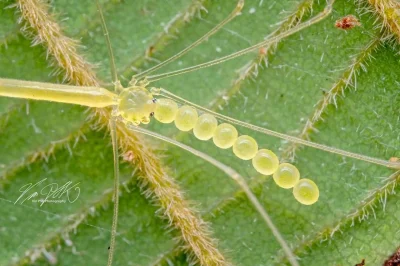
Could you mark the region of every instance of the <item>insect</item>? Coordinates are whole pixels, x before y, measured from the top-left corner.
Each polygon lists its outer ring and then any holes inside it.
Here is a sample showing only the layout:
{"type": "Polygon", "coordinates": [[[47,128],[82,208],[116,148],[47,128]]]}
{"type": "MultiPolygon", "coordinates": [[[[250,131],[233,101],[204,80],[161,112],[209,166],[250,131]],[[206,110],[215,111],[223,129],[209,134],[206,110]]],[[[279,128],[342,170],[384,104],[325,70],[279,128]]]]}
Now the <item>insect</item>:
{"type": "MultiPolygon", "coordinates": [[[[94,95],[100,93],[103,101],[96,101],[96,105],[113,106],[117,104],[118,108],[115,115],[123,117],[131,129],[152,135],[152,133],[137,127],[140,123],[149,123],[153,114],[155,119],[163,123],[174,123],[179,130],[186,131],[193,129],[194,135],[201,140],[207,140],[212,138],[215,145],[222,149],[233,147],[233,152],[240,158],[247,160],[252,159],[254,168],[260,173],[269,174],[274,174],[274,179],[279,186],[286,188],[290,188],[299,183],[299,175],[296,168],[292,165],[278,165],[276,156],[269,150],[262,150],[258,151],[257,144],[251,136],[238,136],[235,127],[231,124],[253,127],[206,110],[187,102],[165,90],[148,90],[147,81],[138,79],[131,82],[131,87],[127,89],[119,88],[121,92],[118,96],[102,89],[94,89],[76,88],[75,94],[76,98],[73,103],[77,103],[79,97],[80,104],[92,106],[94,95]],[[284,169],[290,174],[280,175],[279,167],[284,169]],[[228,122],[217,125],[217,119],[228,122]],[[192,119],[184,118],[187,114],[192,115],[192,119]],[[227,133],[228,137],[221,137],[223,133],[227,133]],[[131,102],[138,104],[132,108],[131,102]],[[196,122],[195,115],[199,116],[196,122]]],[[[36,83],[38,90],[32,87],[36,84],[3,80],[2,88],[13,87],[15,97],[16,89],[20,86],[31,89],[28,93],[33,92],[41,94],[34,97],[54,97],[50,100],[60,99],[61,102],[68,102],[66,98],[50,95],[49,87],[43,84],[36,83]]],[[[295,197],[304,203],[314,203],[317,197],[313,193],[319,190],[306,180],[306,189],[311,187],[310,193],[305,193],[306,197],[299,191],[294,190],[295,197]]],[[[71,87],[56,86],[56,91],[68,94],[71,87]]],[[[160,78],[179,74],[175,72],[161,76],[149,77],[150,82],[160,78]]],[[[328,148],[300,140],[292,139],[287,135],[282,137],[298,141],[324,149],[328,148]]],[[[364,157],[360,159],[367,159],[388,166],[386,162],[364,157]]],[[[20,96],[30,98],[26,93],[22,91],[20,96]]],[[[340,154],[345,155],[341,150],[330,150],[340,154]]],[[[178,73],[194,70],[197,68],[190,68],[178,73]]],[[[255,127],[255,130],[262,131],[265,129],[255,127]]],[[[223,62],[220,60],[212,63],[223,62]]],[[[350,156],[355,154],[345,153],[350,156]]]]}
{"type": "Polygon", "coordinates": [[[361,24],[357,18],[353,15],[348,15],[342,18],[341,18],[335,22],[335,27],[340,29],[347,30],[351,29],[358,26],[361,26],[361,24]]]}

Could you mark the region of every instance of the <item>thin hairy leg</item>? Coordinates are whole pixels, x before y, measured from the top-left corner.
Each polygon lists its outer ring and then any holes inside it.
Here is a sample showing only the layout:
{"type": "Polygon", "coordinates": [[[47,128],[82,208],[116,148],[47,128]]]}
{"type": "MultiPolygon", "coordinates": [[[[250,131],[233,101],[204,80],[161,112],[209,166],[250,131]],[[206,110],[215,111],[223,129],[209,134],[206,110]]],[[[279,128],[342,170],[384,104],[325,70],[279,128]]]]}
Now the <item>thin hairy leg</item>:
{"type": "MultiPolygon", "coordinates": [[[[109,124],[113,150],[114,172],[114,200],[113,217],[110,243],[108,259],[107,266],[111,266],[113,261],[113,256],[115,252],[115,247],[117,230],[118,218],[119,192],[119,160],[118,143],[118,139],[116,127],[116,117],[112,116],[109,124]]],[[[115,61],[113,54],[108,32],[103,14],[98,0],[96,0],[97,7],[101,18],[101,23],[103,31],[107,45],[110,61],[110,66],[113,82],[115,86],[115,90],[117,91],[117,84],[119,84],[116,70],[115,61]]],[[[115,112],[116,110],[117,106],[113,106],[115,112]]]]}
{"type": "Polygon", "coordinates": [[[329,0],[329,1],[323,12],[308,20],[280,34],[249,47],[239,51],[223,57],[207,62],[199,64],[194,66],[165,73],[156,75],[148,76],[147,79],[148,82],[152,82],[189,72],[219,64],[224,62],[235,58],[266,46],[279,41],[284,38],[285,38],[310,26],[319,22],[325,18],[331,13],[334,0],[329,0]]]}
{"type": "Polygon", "coordinates": [[[225,25],[228,23],[239,14],[242,9],[244,5],[244,0],[239,0],[235,8],[227,18],[226,18],[211,30],[204,35],[199,39],[184,49],[180,52],[171,57],[157,65],[136,75],[132,77],[137,80],[138,79],[145,77],[146,75],[151,73],[157,70],[171,62],[179,58],[200,44],[206,40],[211,36],[217,32],[225,25]]]}

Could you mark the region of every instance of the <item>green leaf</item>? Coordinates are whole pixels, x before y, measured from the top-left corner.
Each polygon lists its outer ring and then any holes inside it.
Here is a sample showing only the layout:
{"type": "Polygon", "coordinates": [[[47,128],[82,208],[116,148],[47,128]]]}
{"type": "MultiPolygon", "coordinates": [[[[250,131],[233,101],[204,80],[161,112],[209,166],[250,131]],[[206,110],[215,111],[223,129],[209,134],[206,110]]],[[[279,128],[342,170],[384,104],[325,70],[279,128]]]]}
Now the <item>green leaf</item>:
{"type": "MultiPolygon", "coordinates": [[[[399,82],[400,66],[398,46],[380,42],[381,34],[374,26],[375,17],[353,2],[337,0],[332,14],[325,20],[281,41],[274,53],[268,55],[268,64],[259,65],[257,75],[248,74],[243,81],[237,82],[238,77],[259,55],[258,51],[216,66],[159,81],[154,86],[160,86],[188,100],[243,121],[292,135],[299,135],[318,108],[322,99],[337,92],[334,102],[326,107],[306,136],[315,142],[386,160],[400,156],[399,82]],[[361,26],[346,31],[334,28],[335,20],[351,13],[360,19],[361,26]]],[[[0,98],[0,265],[16,264],[33,265],[102,265],[107,261],[112,215],[111,197],[113,172],[112,153],[109,134],[106,130],[96,132],[86,123],[87,113],[85,108],[70,105],[0,98]],[[24,185],[45,179],[45,184],[79,183],[80,193],[75,202],[41,205],[30,200],[16,202],[24,185]]],[[[298,257],[301,265],[355,265],[365,259],[367,265],[380,265],[398,248],[400,211],[399,172],[369,163],[347,158],[306,147],[295,147],[295,163],[303,177],[311,178],[319,185],[320,200],[312,206],[301,205],[294,198],[291,191],[278,188],[272,179],[259,176],[252,167],[251,162],[238,160],[229,150],[217,150],[211,141],[201,143],[190,133],[179,133],[173,125],[161,125],[153,121],[149,128],[183,142],[210,155],[235,169],[245,177],[277,227],[298,257]]],[[[219,240],[218,247],[234,265],[280,265],[288,263],[276,239],[233,180],[214,167],[183,150],[152,139],[148,139],[185,193],[185,197],[199,210],[203,219],[210,223],[213,237],[219,240]]],[[[188,0],[112,1],[102,4],[121,80],[125,83],[137,69],[143,70],[175,54],[200,37],[228,15],[234,7],[236,1],[204,1],[207,12],[175,27],[169,27],[173,21],[181,20],[192,3],[188,0]],[[145,59],[146,50],[152,48],[153,60],[145,59]]],[[[181,251],[182,245],[173,240],[180,233],[168,227],[169,222],[160,216],[156,202],[150,201],[142,194],[136,180],[139,171],[123,162],[121,166],[122,185],[115,265],[187,265],[187,256],[181,251]]],[[[247,0],[242,14],[207,41],[158,73],[169,71],[211,60],[257,43],[279,28],[287,17],[297,12],[303,1],[247,0]]],[[[62,83],[62,75],[51,75],[55,70],[47,56],[45,47],[31,45],[31,40],[20,32],[15,8],[6,8],[12,2],[2,1],[0,5],[0,77],[62,83]]],[[[82,42],[81,51],[90,62],[98,64],[97,72],[105,83],[110,83],[108,55],[96,7],[92,1],[51,1],[51,10],[67,35],[82,42]]],[[[275,151],[282,160],[290,160],[290,143],[238,127],[239,133],[254,136],[261,147],[275,151]]],[[[312,14],[306,13],[304,20],[320,12],[326,3],[314,4],[312,14]]],[[[77,195],[75,190],[69,194],[71,202],[77,195]]]]}

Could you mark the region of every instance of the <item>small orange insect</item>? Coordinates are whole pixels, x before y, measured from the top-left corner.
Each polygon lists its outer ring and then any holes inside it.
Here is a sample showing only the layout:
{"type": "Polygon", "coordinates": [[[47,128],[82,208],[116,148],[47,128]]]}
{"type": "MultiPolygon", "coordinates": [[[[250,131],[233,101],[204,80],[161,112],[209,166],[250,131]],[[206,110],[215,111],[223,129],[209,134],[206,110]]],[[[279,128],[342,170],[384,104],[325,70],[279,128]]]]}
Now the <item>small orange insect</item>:
{"type": "Polygon", "coordinates": [[[361,26],[361,24],[358,19],[358,18],[353,15],[348,15],[342,18],[341,18],[335,22],[335,27],[341,29],[346,30],[351,29],[357,26],[361,26]]]}

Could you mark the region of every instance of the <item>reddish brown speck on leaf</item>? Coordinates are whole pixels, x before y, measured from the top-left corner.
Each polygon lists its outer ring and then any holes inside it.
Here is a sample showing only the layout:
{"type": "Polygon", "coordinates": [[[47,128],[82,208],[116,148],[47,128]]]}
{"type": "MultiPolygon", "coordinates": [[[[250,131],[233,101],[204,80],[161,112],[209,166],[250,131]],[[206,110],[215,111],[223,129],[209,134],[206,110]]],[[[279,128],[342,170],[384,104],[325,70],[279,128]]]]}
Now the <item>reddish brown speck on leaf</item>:
{"type": "Polygon", "coordinates": [[[346,16],[341,18],[335,22],[335,27],[341,29],[346,30],[351,29],[357,26],[361,26],[361,24],[357,18],[353,15],[348,15],[346,16]]]}
{"type": "Polygon", "coordinates": [[[391,255],[389,259],[388,259],[384,262],[383,266],[400,266],[400,248],[398,248],[396,252],[392,255],[391,255]]]}
{"type": "Polygon", "coordinates": [[[365,259],[362,259],[361,263],[356,264],[355,266],[365,266],[365,259]]]}

